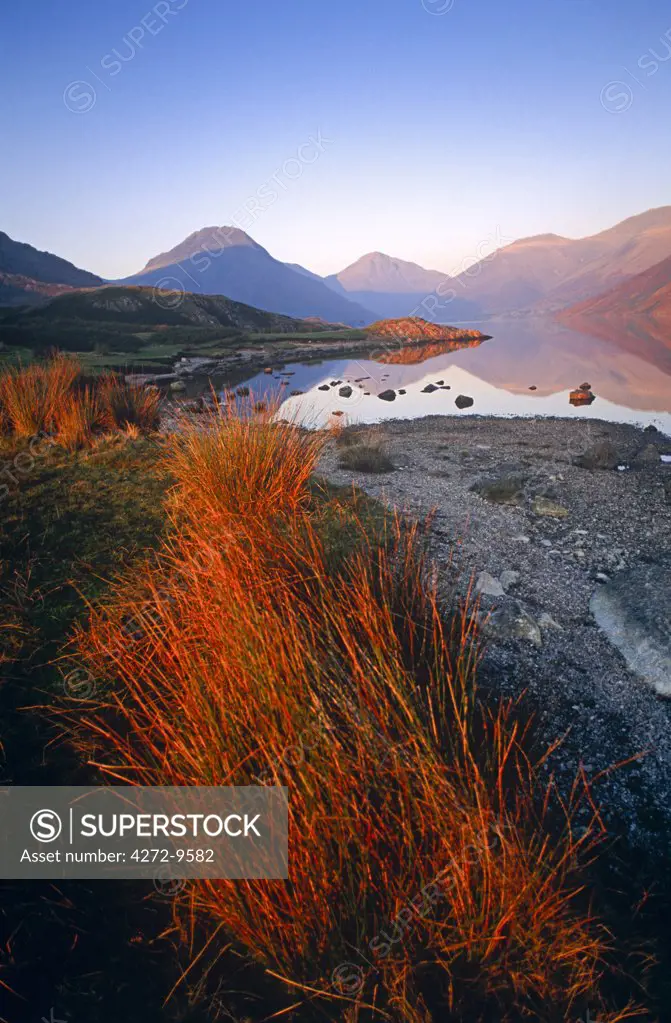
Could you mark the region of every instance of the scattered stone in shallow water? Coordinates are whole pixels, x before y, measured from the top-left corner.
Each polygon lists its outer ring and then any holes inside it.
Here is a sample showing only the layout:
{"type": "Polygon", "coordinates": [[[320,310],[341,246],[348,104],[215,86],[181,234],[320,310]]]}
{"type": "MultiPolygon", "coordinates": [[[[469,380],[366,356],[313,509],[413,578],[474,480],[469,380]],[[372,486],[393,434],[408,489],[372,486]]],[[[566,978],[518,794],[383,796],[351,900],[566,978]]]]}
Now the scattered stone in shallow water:
{"type": "Polygon", "coordinates": [[[490,574],[486,572],[481,572],[476,583],[476,592],[487,596],[498,597],[505,595],[505,590],[501,582],[495,578],[490,574]]]}
{"type": "Polygon", "coordinates": [[[504,475],[495,478],[476,481],[470,489],[478,494],[484,499],[497,504],[519,506],[524,502],[524,488],[525,478],[520,475],[504,475]]]}
{"type": "Polygon", "coordinates": [[[524,534],[520,534],[512,537],[511,539],[515,542],[519,542],[525,544],[530,544],[530,537],[524,534]]]}
{"type": "Polygon", "coordinates": [[[449,385],[444,385],[440,387],[440,389],[449,390],[451,389],[451,386],[449,385]]]}
{"type": "Polygon", "coordinates": [[[428,384],[423,388],[421,393],[431,393],[435,392],[438,388],[433,384],[428,384]]]}
{"type": "Polygon", "coordinates": [[[351,386],[346,385],[339,388],[339,396],[343,398],[348,398],[352,396],[353,390],[351,386]]]}
{"type": "Polygon", "coordinates": [[[330,389],[329,385],[327,384],[323,384],[318,387],[318,390],[323,391],[329,391],[330,389]]]}
{"type": "Polygon", "coordinates": [[[471,397],[463,395],[459,395],[455,400],[455,405],[460,409],[464,409],[470,407],[474,405],[474,399],[471,397]]]}
{"type": "Polygon", "coordinates": [[[537,390],[537,386],[536,385],[532,385],[528,387],[530,391],[535,391],[537,390]]]}
{"type": "Polygon", "coordinates": [[[539,495],[535,497],[532,502],[532,510],[534,514],[544,517],[564,518],[569,515],[569,511],[565,507],[550,499],[539,495]]]}
{"type": "Polygon", "coordinates": [[[620,650],[630,668],[661,695],[671,698],[671,561],[656,564],[643,564],[621,574],[607,584],[598,587],[591,599],[590,608],[598,624],[612,643],[620,650]]]}
{"type": "Polygon", "coordinates": [[[400,395],[404,395],[407,393],[405,389],[399,389],[397,393],[400,395]]]}
{"type": "Polygon", "coordinates": [[[441,380],[436,382],[436,386],[440,387],[444,386],[444,380],[441,380]]]}
{"type": "Polygon", "coordinates": [[[304,393],[302,390],[295,389],[290,392],[291,397],[292,396],[298,396],[304,393]]]}
{"type": "Polygon", "coordinates": [[[395,400],[396,396],[396,391],[392,389],[388,389],[378,394],[378,398],[385,401],[391,402],[395,400]]]}

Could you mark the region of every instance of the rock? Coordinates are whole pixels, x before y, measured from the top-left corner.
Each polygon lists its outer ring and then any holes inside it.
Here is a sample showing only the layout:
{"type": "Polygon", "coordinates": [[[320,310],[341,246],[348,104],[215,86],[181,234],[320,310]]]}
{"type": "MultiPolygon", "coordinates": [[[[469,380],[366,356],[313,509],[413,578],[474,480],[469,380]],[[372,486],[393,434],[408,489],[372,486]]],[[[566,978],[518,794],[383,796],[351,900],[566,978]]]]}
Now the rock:
{"type": "Polygon", "coordinates": [[[269,375],[273,373],[273,371],[272,367],[265,367],[263,371],[264,373],[269,375]]]}
{"type": "Polygon", "coordinates": [[[541,629],[551,630],[561,632],[565,631],[563,627],[559,623],[555,621],[549,613],[543,612],[538,620],[538,624],[541,629]]]}
{"type": "Polygon", "coordinates": [[[635,456],[632,462],[635,468],[641,468],[656,467],[660,465],[660,455],[656,445],[648,443],[635,456]]]}
{"type": "Polygon", "coordinates": [[[552,547],[552,543],[553,542],[548,539],[544,538],[540,540],[540,544],[545,547],[547,548],[551,548],[552,547]]]}
{"type": "Polygon", "coordinates": [[[592,404],[596,399],[595,395],[589,389],[589,387],[585,388],[584,385],[579,388],[570,392],[569,399],[570,404],[575,407],[579,407],[592,404]]]}
{"type": "Polygon", "coordinates": [[[531,391],[535,391],[537,390],[537,386],[536,385],[532,385],[527,388],[531,391]]]}
{"type": "Polygon", "coordinates": [[[459,395],[455,400],[455,404],[459,409],[463,409],[468,408],[474,405],[474,399],[471,397],[463,395],[459,395]]]}
{"type": "Polygon", "coordinates": [[[169,390],[174,393],[177,393],[186,391],[186,385],[183,381],[179,380],[173,380],[169,386],[169,390]]]}
{"type": "Polygon", "coordinates": [[[518,584],[520,580],[520,572],[513,570],[506,570],[500,574],[500,582],[504,590],[506,591],[510,588],[518,584]]]}
{"type": "Polygon", "coordinates": [[[514,535],[511,539],[515,542],[518,542],[524,544],[530,544],[530,537],[524,534],[514,535]]]}
{"type": "Polygon", "coordinates": [[[518,601],[510,601],[493,611],[483,625],[483,631],[494,639],[507,640],[521,640],[532,643],[536,648],[542,648],[542,636],[539,626],[518,601]]]}
{"type": "Polygon", "coordinates": [[[654,424],[649,424],[644,428],[644,432],[649,433],[657,433],[659,432],[657,428],[654,424]]]}
{"type": "Polygon", "coordinates": [[[327,384],[323,384],[318,387],[318,390],[323,391],[329,391],[330,389],[329,385],[327,384]]]}
{"type": "Polygon", "coordinates": [[[587,382],[583,382],[580,386],[579,384],[579,389],[583,391],[587,391],[591,390],[591,383],[587,382]]]}
{"type": "Polygon", "coordinates": [[[340,388],[338,393],[340,397],[345,398],[350,398],[353,392],[352,386],[346,385],[340,388]]]}
{"type": "Polygon", "coordinates": [[[671,560],[661,563],[640,565],[619,575],[607,584],[598,587],[591,599],[590,608],[598,624],[612,643],[620,650],[631,670],[661,695],[671,697],[671,560]]]}
{"type": "Polygon", "coordinates": [[[444,385],[444,380],[441,380],[436,382],[436,386],[439,387],[445,386],[444,385]]]}
{"type": "Polygon", "coordinates": [[[400,395],[404,395],[406,394],[406,390],[404,389],[399,389],[398,394],[400,395]]]}
{"type": "Polygon", "coordinates": [[[423,388],[421,393],[431,393],[435,392],[438,388],[433,384],[428,384],[423,388]]]}
{"type": "Polygon", "coordinates": [[[451,385],[444,385],[440,387],[440,389],[449,390],[451,389],[451,385]]]}
{"type": "Polygon", "coordinates": [[[569,516],[569,510],[547,497],[537,496],[532,500],[532,510],[534,514],[544,517],[563,518],[569,516]]]}
{"type": "Polygon", "coordinates": [[[331,415],[335,417],[340,417],[344,415],[343,411],[341,410],[336,410],[332,411],[331,415]]]}
{"type": "Polygon", "coordinates": [[[388,389],[378,394],[378,398],[385,401],[391,402],[395,400],[396,396],[396,391],[392,389],[388,389]]]}
{"type": "Polygon", "coordinates": [[[249,388],[245,386],[241,386],[236,389],[236,393],[238,396],[245,397],[249,396],[250,392],[249,388]]]}
{"type": "Polygon", "coordinates": [[[505,595],[505,590],[501,582],[486,572],[481,572],[476,583],[476,592],[487,596],[498,597],[505,595]]]}
{"type": "Polygon", "coordinates": [[[574,464],[579,467],[589,469],[615,469],[622,460],[621,455],[610,441],[603,441],[591,446],[575,459],[574,464]]]}
{"type": "Polygon", "coordinates": [[[470,489],[478,494],[484,499],[497,504],[519,506],[524,502],[524,491],[525,477],[518,475],[503,475],[496,478],[477,481],[470,489]]]}
{"type": "Polygon", "coordinates": [[[601,583],[606,583],[610,582],[610,577],[606,573],[600,572],[596,572],[596,580],[601,583]]]}
{"type": "Polygon", "coordinates": [[[298,396],[303,394],[304,392],[301,390],[295,389],[290,392],[290,396],[298,396]]]}

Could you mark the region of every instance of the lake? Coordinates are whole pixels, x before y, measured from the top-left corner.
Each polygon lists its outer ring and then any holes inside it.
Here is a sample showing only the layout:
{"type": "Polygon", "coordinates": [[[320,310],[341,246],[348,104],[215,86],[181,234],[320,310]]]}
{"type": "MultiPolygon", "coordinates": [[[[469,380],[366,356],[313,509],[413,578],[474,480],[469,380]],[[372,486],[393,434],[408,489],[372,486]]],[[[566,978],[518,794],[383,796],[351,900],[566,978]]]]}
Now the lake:
{"type": "MultiPolygon", "coordinates": [[[[234,386],[247,386],[255,398],[281,401],[281,415],[313,425],[324,425],[336,411],[344,414],[348,423],[376,423],[392,418],[416,418],[428,415],[547,416],[598,419],[629,424],[654,425],[671,436],[671,351],[655,340],[633,337],[623,343],[611,342],[576,333],[550,320],[511,319],[470,325],[494,336],[479,346],[434,356],[410,365],[389,364],[367,357],[278,365],[272,375],[262,372],[243,379],[238,371],[234,386]],[[570,392],[588,382],[596,399],[589,405],[575,407],[569,402],[570,392]],[[459,394],[474,399],[472,407],[461,410],[454,403],[459,394]],[[377,394],[390,389],[397,393],[394,401],[382,401],[377,394]],[[352,387],[351,396],[340,396],[341,387],[352,387]],[[423,392],[428,384],[439,386],[432,394],[423,392]],[[291,397],[291,390],[304,392],[291,397]]],[[[223,388],[228,381],[213,379],[214,386],[223,388]]]]}

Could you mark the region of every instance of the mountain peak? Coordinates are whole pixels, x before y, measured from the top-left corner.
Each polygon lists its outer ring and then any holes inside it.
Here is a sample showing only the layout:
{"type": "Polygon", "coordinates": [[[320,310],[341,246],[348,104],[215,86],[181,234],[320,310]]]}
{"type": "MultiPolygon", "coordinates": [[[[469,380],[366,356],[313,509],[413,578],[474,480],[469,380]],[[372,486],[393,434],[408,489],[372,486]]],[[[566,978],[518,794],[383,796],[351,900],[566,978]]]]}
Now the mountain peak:
{"type": "Polygon", "coordinates": [[[236,227],[223,225],[206,227],[194,232],[172,249],[156,256],[149,260],[142,272],[146,272],[179,263],[201,252],[217,252],[229,247],[240,246],[252,247],[264,251],[246,232],[236,227]]]}
{"type": "Polygon", "coordinates": [[[428,270],[415,263],[397,258],[375,250],[364,255],[328,281],[335,282],[347,292],[371,292],[421,294],[431,293],[448,275],[438,271],[428,270]]]}

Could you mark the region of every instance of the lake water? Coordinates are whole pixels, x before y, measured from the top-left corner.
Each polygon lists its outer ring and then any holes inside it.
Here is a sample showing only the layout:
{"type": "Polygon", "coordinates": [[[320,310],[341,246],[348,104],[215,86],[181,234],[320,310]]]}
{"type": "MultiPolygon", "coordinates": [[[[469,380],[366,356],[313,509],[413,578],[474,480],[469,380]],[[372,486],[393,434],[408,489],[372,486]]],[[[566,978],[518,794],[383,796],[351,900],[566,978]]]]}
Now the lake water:
{"type": "Polygon", "coordinates": [[[525,319],[473,324],[494,337],[480,346],[434,356],[412,365],[387,364],[367,357],[282,365],[271,375],[262,372],[242,381],[238,373],[234,384],[247,386],[256,399],[280,400],[282,416],[321,426],[336,412],[343,413],[348,423],[376,423],[392,418],[415,418],[433,414],[453,416],[554,416],[597,419],[623,423],[653,425],[671,436],[671,351],[654,340],[632,338],[623,344],[593,338],[567,329],[551,321],[525,319]],[[574,408],[569,401],[570,392],[588,381],[596,398],[592,404],[574,408]],[[461,410],[454,403],[459,394],[474,399],[473,407],[461,410]],[[377,395],[390,388],[397,392],[394,402],[382,401],[377,395]],[[339,389],[348,383],[353,388],[351,397],[339,396],[339,389]],[[422,394],[427,384],[441,384],[446,388],[422,394]],[[304,393],[291,396],[296,389],[304,393]]]}

